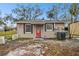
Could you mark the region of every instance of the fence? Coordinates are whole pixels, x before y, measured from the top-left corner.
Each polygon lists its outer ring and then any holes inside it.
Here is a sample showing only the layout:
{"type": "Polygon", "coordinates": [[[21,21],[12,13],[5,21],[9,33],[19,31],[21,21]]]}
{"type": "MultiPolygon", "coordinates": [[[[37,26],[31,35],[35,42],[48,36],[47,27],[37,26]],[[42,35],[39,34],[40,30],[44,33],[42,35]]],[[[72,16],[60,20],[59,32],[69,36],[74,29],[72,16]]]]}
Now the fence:
{"type": "Polygon", "coordinates": [[[71,38],[79,38],[79,22],[73,22],[75,23],[70,23],[69,26],[69,33],[71,38]]]}

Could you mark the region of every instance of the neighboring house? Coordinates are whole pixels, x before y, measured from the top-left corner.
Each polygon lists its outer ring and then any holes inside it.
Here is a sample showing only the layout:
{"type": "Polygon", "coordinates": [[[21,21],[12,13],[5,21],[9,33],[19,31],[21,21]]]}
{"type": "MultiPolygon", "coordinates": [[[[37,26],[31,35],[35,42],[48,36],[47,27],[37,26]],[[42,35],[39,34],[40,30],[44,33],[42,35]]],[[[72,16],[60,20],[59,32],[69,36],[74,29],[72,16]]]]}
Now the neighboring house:
{"type": "Polygon", "coordinates": [[[64,29],[64,22],[63,21],[59,21],[45,20],[28,20],[26,21],[18,21],[17,24],[17,33],[20,39],[21,38],[56,38],[56,32],[59,31],[63,31],[64,29]]]}

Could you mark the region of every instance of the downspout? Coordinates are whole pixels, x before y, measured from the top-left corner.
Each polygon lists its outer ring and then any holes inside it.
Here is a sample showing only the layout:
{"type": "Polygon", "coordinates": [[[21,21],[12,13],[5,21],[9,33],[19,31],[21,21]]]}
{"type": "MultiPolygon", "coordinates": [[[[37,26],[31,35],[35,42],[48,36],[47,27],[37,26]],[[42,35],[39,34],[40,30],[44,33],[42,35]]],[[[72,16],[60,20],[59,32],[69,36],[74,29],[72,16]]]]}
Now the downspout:
{"type": "Polygon", "coordinates": [[[23,25],[23,31],[25,35],[25,22],[23,25]]]}
{"type": "Polygon", "coordinates": [[[55,29],[55,21],[54,23],[54,31],[55,29]]]}

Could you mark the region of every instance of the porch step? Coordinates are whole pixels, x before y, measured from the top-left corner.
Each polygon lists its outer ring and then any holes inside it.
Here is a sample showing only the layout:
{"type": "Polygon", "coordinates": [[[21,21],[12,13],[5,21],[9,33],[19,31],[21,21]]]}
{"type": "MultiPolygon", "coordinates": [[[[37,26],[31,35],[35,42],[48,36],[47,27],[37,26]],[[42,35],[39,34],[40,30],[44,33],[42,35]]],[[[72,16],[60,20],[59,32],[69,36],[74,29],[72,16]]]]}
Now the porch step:
{"type": "Polygon", "coordinates": [[[36,38],[33,40],[45,40],[42,38],[36,38]]]}

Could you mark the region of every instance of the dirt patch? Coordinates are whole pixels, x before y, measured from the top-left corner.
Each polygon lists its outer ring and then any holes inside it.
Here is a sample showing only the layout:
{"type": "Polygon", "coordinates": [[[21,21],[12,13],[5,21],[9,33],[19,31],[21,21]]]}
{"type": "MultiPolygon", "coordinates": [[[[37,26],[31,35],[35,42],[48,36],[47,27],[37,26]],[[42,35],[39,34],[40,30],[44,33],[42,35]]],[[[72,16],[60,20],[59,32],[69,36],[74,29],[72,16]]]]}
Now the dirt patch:
{"type": "Polygon", "coordinates": [[[42,49],[41,45],[30,45],[26,47],[21,47],[14,49],[16,50],[11,51],[6,55],[11,56],[25,56],[23,55],[30,56],[38,56],[42,55],[41,51],[42,53],[42,49]]]}
{"type": "Polygon", "coordinates": [[[53,56],[51,55],[56,56],[78,56],[79,54],[79,42],[76,40],[70,40],[58,41],[59,40],[55,41],[57,40],[53,41],[47,40],[49,41],[45,41],[45,45],[49,46],[48,47],[48,49],[44,55],[49,56],[53,56]],[[47,44],[47,42],[48,42],[48,43],[47,44]]]}
{"type": "Polygon", "coordinates": [[[62,41],[58,40],[60,41],[56,40],[15,40],[17,41],[13,41],[9,42],[5,45],[0,46],[0,55],[15,56],[42,56],[40,55],[47,56],[58,56],[56,55],[61,56],[68,56],[77,55],[75,56],[79,55],[79,41],[77,40],[64,40],[62,41]]]}

